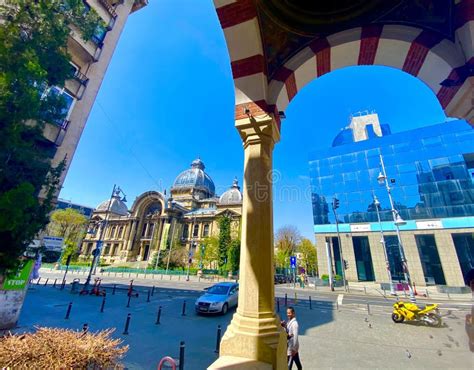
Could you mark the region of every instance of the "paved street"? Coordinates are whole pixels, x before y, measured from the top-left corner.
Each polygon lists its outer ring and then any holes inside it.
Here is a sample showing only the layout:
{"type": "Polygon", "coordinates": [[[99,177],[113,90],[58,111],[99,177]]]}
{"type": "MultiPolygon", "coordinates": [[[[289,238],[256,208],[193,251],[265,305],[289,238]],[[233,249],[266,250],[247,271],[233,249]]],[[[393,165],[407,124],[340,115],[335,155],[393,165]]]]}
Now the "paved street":
{"type": "MultiPolygon", "coordinates": [[[[50,284],[62,274],[41,273],[43,277],[39,285],[31,285],[19,323],[19,330],[32,330],[35,325],[54,326],[80,329],[84,323],[88,323],[91,331],[116,326],[115,336],[123,339],[130,349],[123,362],[129,369],[155,369],[160,358],[166,355],[178,357],[180,340],[186,342],[185,369],[205,369],[216,357],[215,350],[217,325],[221,325],[224,331],[231,319],[232,312],[225,316],[197,316],[193,311],[194,300],[198,297],[204,287],[213,283],[158,280],[136,281],[140,297],[131,299],[130,308],[126,307],[127,303],[126,286],[127,278],[103,278],[108,291],[104,313],[100,313],[101,297],[72,295],[68,284],[62,292],[50,284]],[[127,314],[131,313],[130,335],[122,335],[127,314]],[[69,321],[64,319],[69,301],[74,303],[69,321]],[[161,325],[155,325],[158,305],[162,306],[161,325]],[[151,285],[155,285],[155,293],[151,298],[151,302],[147,303],[147,293],[151,285]],[[181,315],[183,303],[186,299],[186,316],[181,315]],[[116,294],[112,295],[112,284],[117,284],[116,294]],[[48,286],[43,285],[48,277],[48,286]]],[[[441,328],[432,328],[408,324],[394,324],[390,318],[390,308],[383,297],[377,298],[370,297],[370,315],[366,306],[367,297],[349,296],[343,298],[342,305],[336,305],[338,294],[322,293],[312,294],[312,310],[306,295],[298,293],[303,299],[297,297],[296,308],[301,330],[301,356],[305,369],[342,368],[472,368],[474,356],[468,349],[464,327],[464,319],[468,308],[461,302],[450,302],[457,307],[448,309],[443,305],[441,310],[445,326],[441,328]]],[[[288,293],[288,304],[294,304],[294,293],[290,287],[277,287],[277,296],[282,297],[288,293]]],[[[280,312],[284,313],[284,298],[280,298],[280,312]]],[[[75,276],[70,275],[68,281],[75,276]]]]}

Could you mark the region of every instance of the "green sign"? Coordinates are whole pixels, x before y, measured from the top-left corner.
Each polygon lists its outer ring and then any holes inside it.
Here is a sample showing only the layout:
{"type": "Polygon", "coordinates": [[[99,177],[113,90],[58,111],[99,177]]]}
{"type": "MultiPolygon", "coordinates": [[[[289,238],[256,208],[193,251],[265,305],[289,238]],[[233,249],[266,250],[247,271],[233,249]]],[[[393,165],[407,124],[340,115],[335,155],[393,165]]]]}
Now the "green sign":
{"type": "Polygon", "coordinates": [[[15,275],[11,275],[6,278],[3,285],[2,289],[7,290],[23,290],[26,286],[28,282],[32,269],[34,265],[34,260],[26,260],[21,267],[20,265],[19,271],[15,275]]]}

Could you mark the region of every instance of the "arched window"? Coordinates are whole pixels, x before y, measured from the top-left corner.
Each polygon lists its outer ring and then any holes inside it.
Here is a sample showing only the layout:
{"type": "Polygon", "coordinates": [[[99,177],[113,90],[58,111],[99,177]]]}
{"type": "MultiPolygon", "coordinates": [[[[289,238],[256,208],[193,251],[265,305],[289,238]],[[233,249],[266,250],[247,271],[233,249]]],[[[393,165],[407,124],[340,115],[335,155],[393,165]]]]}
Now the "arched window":
{"type": "Polygon", "coordinates": [[[118,233],[118,238],[122,238],[123,234],[124,228],[123,226],[120,226],[118,233]]]}
{"type": "Polygon", "coordinates": [[[189,225],[187,224],[186,223],[183,227],[183,233],[182,235],[183,239],[188,239],[189,235],[189,225]]]}
{"type": "Polygon", "coordinates": [[[199,224],[195,224],[193,230],[193,237],[198,237],[199,233],[199,224]]]}
{"type": "Polygon", "coordinates": [[[209,236],[209,224],[205,224],[203,228],[203,237],[205,237],[209,236]]]}
{"type": "Polygon", "coordinates": [[[160,215],[162,210],[162,206],[160,201],[159,203],[158,201],[150,204],[147,208],[144,214],[146,218],[154,215],[160,215]]]}
{"type": "Polygon", "coordinates": [[[113,226],[111,229],[110,236],[110,238],[114,238],[115,237],[116,227],[117,226],[113,226]]]}

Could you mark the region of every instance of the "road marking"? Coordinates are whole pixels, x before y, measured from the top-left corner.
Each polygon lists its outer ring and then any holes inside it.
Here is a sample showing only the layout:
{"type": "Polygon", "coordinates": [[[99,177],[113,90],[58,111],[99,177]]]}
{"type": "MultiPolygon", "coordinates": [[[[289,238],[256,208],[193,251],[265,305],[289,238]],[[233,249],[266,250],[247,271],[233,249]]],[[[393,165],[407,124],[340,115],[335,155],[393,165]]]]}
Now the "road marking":
{"type": "Polygon", "coordinates": [[[342,305],[343,301],[344,294],[343,296],[343,294],[339,294],[337,299],[338,305],[342,305]]]}

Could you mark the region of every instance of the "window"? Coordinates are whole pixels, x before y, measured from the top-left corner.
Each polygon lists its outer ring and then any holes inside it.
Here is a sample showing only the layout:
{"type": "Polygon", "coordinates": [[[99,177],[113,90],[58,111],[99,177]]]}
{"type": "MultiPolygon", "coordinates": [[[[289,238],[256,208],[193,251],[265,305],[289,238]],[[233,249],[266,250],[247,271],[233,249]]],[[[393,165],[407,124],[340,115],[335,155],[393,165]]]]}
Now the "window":
{"type": "Polygon", "coordinates": [[[147,224],[148,223],[144,223],[143,226],[143,227],[142,231],[141,236],[144,237],[146,236],[147,224]]]}
{"type": "Polygon", "coordinates": [[[114,238],[115,236],[116,230],[116,226],[114,226],[111,228],[110,237],[110,238],[114,238]]]}
{"type": "Polygon", "coordinates": [[[199,233],[199,225],[197,224],[195,224],[193,228],[193,237],[198,237],[199,233]]]}
{"type": "Polygon", "coordinates": [[[209,224],[205,224],[203,230],[203,237],[205,237],[209,236],[209,224]]]}
{"type": "Polygon", "coordinates": [[[102,45],[103,41],[105,38],[107,31],[108,30],[104,27],[100,25],[96,28],[96,29],[92,37],[92,41],[98,45],[100,48],[102,45]]]}
{"type": "Polygon", "coordinates": [[[121,238],[122,238],[124,229],[123,225],[122,227],[121,225],[118,232],[118,236],[116,237],[121,238]]]}
{"type": "Polygon", "coordinates": [[[93,245],[93,243],[91,242],[87,244],[86,255],[90,255],[92,251],[93,245]]]}
{"type": "MultiPolygon", "coordinates": [[[[63,104],[62,108],[59,113],[59,114],[63,115],[67,120],[74,104],[75,100],[68,92],[67,94],[66,89],[55,86],[51,87],[43,87],[42,98],[51,97],[59,97],[63,99],[63,104]]],[[[59,125],[63,125],[63,120],[51,120],[59,125]]],[[[51,112],[44,112],[45,119],[48,120],[48,116],[51,112]]]]}
{"type": "Polygon", "coordinates": [[[186,223],[183,227],[183,233],[182,237],[185,239],[187,239],[189,236],[189,225],[187,224],[186,223]]]}
{"type": "Polygon", "coordinates": [[[104,251],[104,255],[108,255],[110,250],[110,244],[106,244],[104,251]]]}

